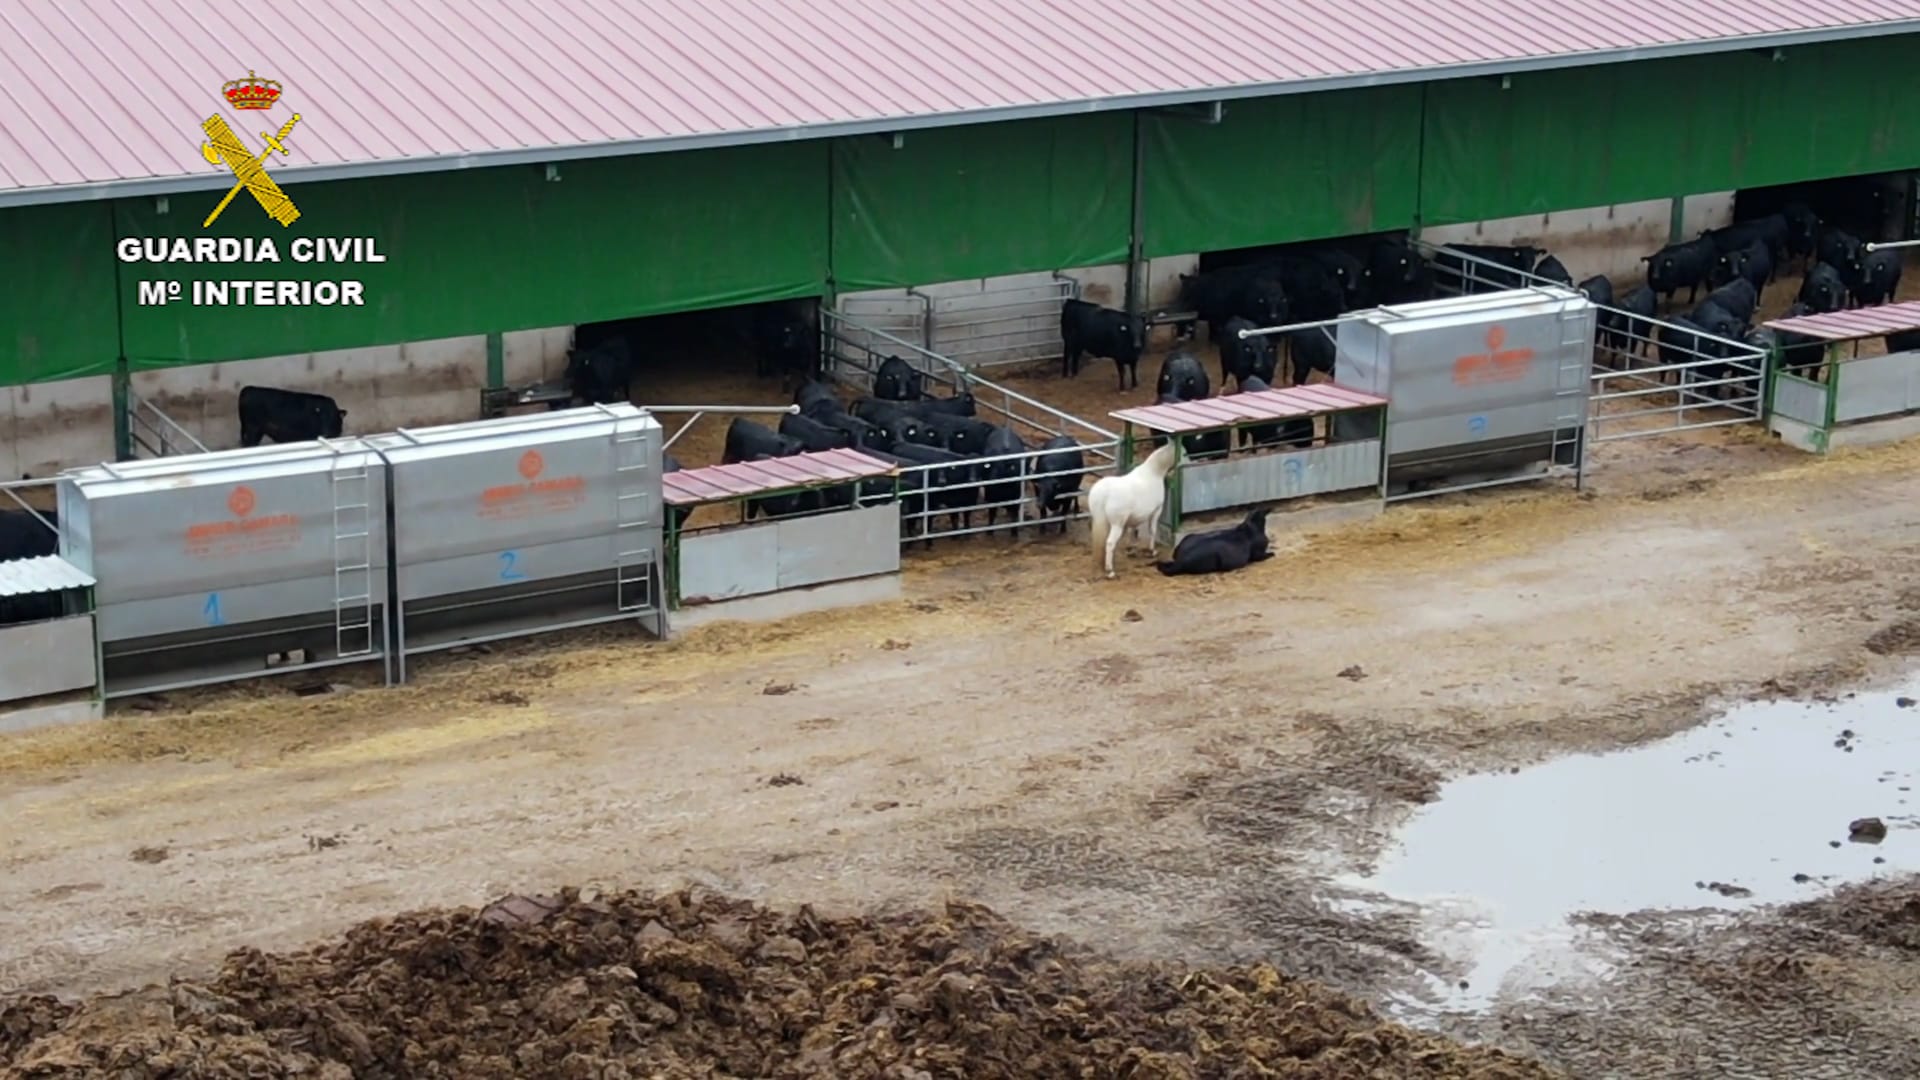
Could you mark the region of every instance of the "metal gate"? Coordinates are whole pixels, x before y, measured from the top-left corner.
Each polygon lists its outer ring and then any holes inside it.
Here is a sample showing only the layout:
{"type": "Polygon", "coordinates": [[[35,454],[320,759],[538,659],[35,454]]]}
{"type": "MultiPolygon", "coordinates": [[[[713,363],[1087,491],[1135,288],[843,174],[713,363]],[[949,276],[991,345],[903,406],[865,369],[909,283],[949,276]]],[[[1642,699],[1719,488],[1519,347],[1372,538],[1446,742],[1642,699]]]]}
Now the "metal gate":
{"type": "MultiPolygon", "coordinates": [[[[1637,316],[1614,307],[1595,305],[1599,315],[1588,409],[1588,442],[1597,443],[1763,421],[1769,356],[1765,350],[1746,343],[1686,329],[1663,319],[1637,316]]],[[[1561,284],[1451,248],[1415,242],[1429,258],[1445,253],[1447,262],[1432,261],[1437,290],[1458,294],[1512,288],[1516,281],[1524,285],[1557,285],[1561,284]]]]}
{"type": "Polygon", "coordinates": [[[129,393],[127,409],[130,442],[134,458],[151,458],[207,452],[207,447],[150,401],[129,393]]]}
{"type": "Polygon", "coordinates": [[[1079,282],[1056,272],[1044,278],[1026,274],[1030,280],[1007,280],[979,292],[930,297],[931,335],[926,348],[971,369],[1025,363],[1061,356],[1060,319],[1064,301],[1078,297],[1079,282]]]}
{"type": "MultiPolygon", "coordinates": [[[[906,295],[841,295],[836,301],[837,314],[844,317],[839,323],[841,332],[850,335],[863,335],[862,345],[878,344],[879,338],[870,336],[877,333],[891,339],[905,341],[922,348],[931,346],[932,312],[930,298],[910,292],[906,295]]],[[[836,312],[822,312],[823,323],[836,312]]]]}

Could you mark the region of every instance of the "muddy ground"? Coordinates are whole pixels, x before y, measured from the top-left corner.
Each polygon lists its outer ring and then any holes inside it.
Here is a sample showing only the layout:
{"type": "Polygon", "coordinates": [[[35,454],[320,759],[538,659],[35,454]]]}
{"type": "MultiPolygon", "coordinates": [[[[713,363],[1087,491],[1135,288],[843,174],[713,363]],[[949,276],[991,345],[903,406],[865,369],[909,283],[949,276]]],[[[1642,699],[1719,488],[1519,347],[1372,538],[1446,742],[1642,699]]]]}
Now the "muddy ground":
{"type": "MultiPolygon", "coordinates": [[[[273,683],[144,703],[113,722],[0,739],[0,990],[76,995],[213,969],[230,948],[290,949],[400,909],[464,904],[576,882],[607,889],[704,887],[783,907],[810,902],[825,917],[933,908],[957,896],[1120,961],[1269,965],[1378,1002],[1456,972],[1411,916],[1343,914],[1330,875],[1371,863],[1397,824],[1448,776],[1646,741],[1696,724],[1726,698],[1814,691],[1903,673],[1920,643],[1919,445],[1817,461],[1740,429],[1598,447],[1586,492],[1547,487],[1412,503],[1370,523],[1278,537],[1279,557],[1228,579],[1165,579],[1135,561],[1108,583],[1078,542],[965,540],[913,559],[903,601],[760,628],[715,625],[658,646],[606,634],[444,657],[406,688],[299,697],[273,683]]],[[[1716,923],[1649,917],[1621,920],[1619,978],[1435,1023],[1586,1076],[1898,1076],[1920,1070],[1920,958],[1911,936],[1920,884],[1891,882],[1869,899],[1716,923]]]]}

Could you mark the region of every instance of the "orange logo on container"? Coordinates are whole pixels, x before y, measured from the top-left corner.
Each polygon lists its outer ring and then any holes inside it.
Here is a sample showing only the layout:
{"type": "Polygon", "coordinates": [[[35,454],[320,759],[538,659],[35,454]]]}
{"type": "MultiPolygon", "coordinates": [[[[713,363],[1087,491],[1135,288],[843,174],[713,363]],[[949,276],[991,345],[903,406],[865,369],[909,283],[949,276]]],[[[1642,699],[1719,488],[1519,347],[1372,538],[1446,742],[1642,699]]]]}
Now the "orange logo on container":
{"type": "Polygon", "coordinates": [[[1461,356],[1453,364],[1453,382],[1461,386],[1517,381],[1528,375],[1536,355],[1535,350],[1529,348],[1505,349],[1507,334],[1504,327],[1495,324],[1487,333],[1487,352],[1461,356]]]}
{"type": "Polygon", "coordinates": [[[286,549],[298,545],[301,535],[300,522],[296,515],[288,513],[251,517],[258,504],[256,493],[248,486],[242,485],[230,490],[225,505],[234,518],[191,525],[185,532],[184,545],[187,555],[199,558],[225,558],[286,549]]]}
{"type": "Polygon", "coordinates": [[[513,518],[570,511],[583,503],[586,484],[583,476],[576,475],[541,479],[547,464],[539,451],[529,449],[517,461],[517,472],[524,482],[504,484],[487,488],[481,492],[478,516],[486,518],[513,518]]]}
{"type": "Polygon", "coordinates": [[[230,511],[237,517],[245,517],[252,512],[256,505],[256,496],[249,486],[241,485],[233,489],[228,498],[227,505],[230,511]]]}

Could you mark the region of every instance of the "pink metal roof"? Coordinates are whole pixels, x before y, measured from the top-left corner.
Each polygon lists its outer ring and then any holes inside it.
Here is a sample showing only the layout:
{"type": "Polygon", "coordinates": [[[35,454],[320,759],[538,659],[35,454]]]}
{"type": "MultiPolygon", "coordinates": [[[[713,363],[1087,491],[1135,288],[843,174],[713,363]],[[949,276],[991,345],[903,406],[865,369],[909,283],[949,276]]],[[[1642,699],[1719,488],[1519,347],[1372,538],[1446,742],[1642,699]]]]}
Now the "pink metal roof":
{"type": "Polygon", "coordinates": [[[1920,0],[1569,0],[1545,7],[1536,0],[1108,0],[1090,5],[1051,0],[317,0],[0,0],[0,199],[31,189],[163,180],[165,190],[226,186],[228,173],[200,158],[200,120],[226,105],[220,87],[252,70],[285,86],[273,110],[226,112],[244,141],[302,114],[275,175],[309,181],[358,174],[375,162],[407,161],[415,171],[784,138],[803,126],[830,133],[1087,111],[1090,105],[1132,107],[1437,75],[1458,75],[1920,29],[1920,0]]]}
{"type": "Polygon", "coordinates": [[[1840,341],[1872,337],[1909,330],[1920,329],[1920,301],[1909,301],[1866,308],[1774,320],[1762,325],[1777,331],[1791,332],[1831,341],[1840,341]]]}
{"type": "Polygon", "coordinates": [[[1124,409],[1109,414],[1116,419],[1167,434],[1178,434],[1237,425],[1242,423],[1313,416],[1387,405],[1388,399],[1328,382],[1311,385],[1234,394],[1201,400],[1124,409]]]}
{"type": "Polygon", "coordinates": [[[898,466],[852,450],[838,449],[820,452],[812,452],[762,461],[720,465],[668,473],[663,477],[664,501],[675,506],[729,500],[787,489],[816,486],[891,474],[898,466]]]}

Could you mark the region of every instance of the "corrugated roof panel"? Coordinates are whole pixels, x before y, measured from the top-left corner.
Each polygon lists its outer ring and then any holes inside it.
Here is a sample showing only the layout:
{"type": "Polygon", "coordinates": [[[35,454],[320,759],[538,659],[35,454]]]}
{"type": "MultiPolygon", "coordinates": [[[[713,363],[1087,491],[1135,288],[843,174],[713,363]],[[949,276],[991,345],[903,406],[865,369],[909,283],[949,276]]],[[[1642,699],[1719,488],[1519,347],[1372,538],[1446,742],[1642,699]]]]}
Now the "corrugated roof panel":
{"type": "Polygon", "coordinates": [[[1119,410],[1110,414],[1113,418],[1165,434],[1182,434],[1252,422],[1314,416],[1387,405],[1386,398],[1330,383],[1225,395],[1196,401],[1163,404],[1119,410]]]}
{"type": "Polygon", "coordinates": [[[886,475],[895,471],[895,465],[853,450],[837,449],[758,461],[719,465],[669,473],[662,478],[665,502],[674,505],[689,505],[742,498],[780,490],[816,486],[886,475]]]}
{"type": "Polygon", "coordinates": [[[1585,56],[1597,61],[1645,50],[1876,28],[1920,30],[1920,0],[1570,0],[1548,11],[1533,0],[1288,0],[1109,0],[1093,7],[1027,0],[537,0],[512,5],[455,0],[306,0],[293,6],[219,0],[0,0],[0,193],[135,180],[197,178],[214,187],[226,173],[200,158],[200,120],[218,110],[245,140],[302,114],[275,175],[299,183],[302,171],[427,158],[443,169],[485,164],[491,155],[634,143],[672,138],[779,137],[806,126],[921,120],[1007,110],[1083,111],[1087,104],[1282,89],[1288,84],[1585,56]],[[283,84],[284,97],[270,111],[229,110],[220,87],[250,71],[283,84]],[[1168,62],[1167,42],[1178,36],[1180,61],[1168,62]]]}
{"type": "Polygon", "coordinates": [[[94,586],[96,582],[93,577],[58,556],[50,555],[13,560],[0,561],[0,597],[33,595],[94,586]]]}
{"type": "Polygon", "coordinates": [[[1762,324],[1768,329],[1796,333],[1831,341],[1840,341],[1874,337],[1903,331],[1920,329],[1920,301],[1908,301],[1865,308],[1779,319],[1762,324]]]}

